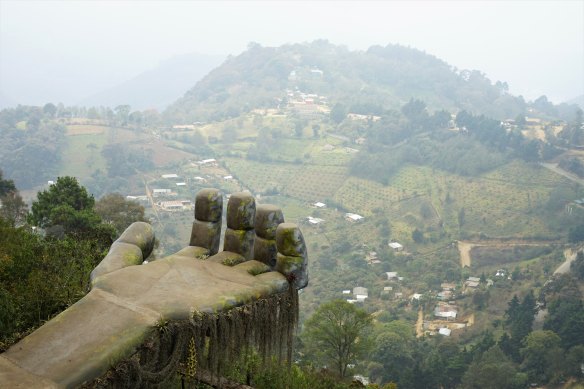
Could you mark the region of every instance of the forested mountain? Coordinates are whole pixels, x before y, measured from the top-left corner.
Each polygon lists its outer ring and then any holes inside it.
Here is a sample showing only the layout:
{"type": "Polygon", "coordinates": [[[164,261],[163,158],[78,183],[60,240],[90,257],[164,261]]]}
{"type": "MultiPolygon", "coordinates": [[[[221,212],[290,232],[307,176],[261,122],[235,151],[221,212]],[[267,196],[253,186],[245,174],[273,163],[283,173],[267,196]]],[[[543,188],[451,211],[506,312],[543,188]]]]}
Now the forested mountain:
{"type": "Polygon", "coordinates": [[[194,121],[217,120],[235,116],[254,108],[277,107],[279,99],[285,97],[285,90],[297,88],[304,92],[322,95],[328,98],[331,106],[337,103],[344,103],[353,112],[369,114],[379,114],[390,108],[398,108],[413,97],[424,100],[430,109],[465,110],[490,116],[499,119],[514,117],[525,110],[524,98],[508,95],[506,83],[499,82],[493,83],[479,71],[459,70],[431,55],[415,49],[398,45],[373,46],[366,51],[350,51],[346,47],[333,45],[325,41],[316,41],[309,44],[292,44],[279,47],[263,47],[257,44],[250,44],[248,50],[236,57],[231,57],[221,66],[211,72],[167,110],[167,117],[176,121],[194,121]]]}

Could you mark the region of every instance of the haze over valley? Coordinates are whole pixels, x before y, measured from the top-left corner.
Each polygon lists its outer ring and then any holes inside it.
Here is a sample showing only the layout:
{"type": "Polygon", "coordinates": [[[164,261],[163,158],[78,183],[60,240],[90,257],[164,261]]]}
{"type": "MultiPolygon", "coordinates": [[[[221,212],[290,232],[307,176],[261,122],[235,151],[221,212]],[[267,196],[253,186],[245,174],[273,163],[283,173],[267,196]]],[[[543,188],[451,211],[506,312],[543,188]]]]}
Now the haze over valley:
{"type": "MultiPolygon", "coordinates": [[[[223,378],[261,388],[350,388],[580,388],[584,383],[584,42],[584,2],[220,2],[20,2],[2,0],[0,10],[0,351],[4,351],[85,295],[91,286],[89,274],[126,227],[139,220],[150,223],[158,239],[148,263],[179,251],[190,243],[196,192],[217,187],[227,198],[250,194],[258,205],[271,203],[281,208],[286,221],[300,226],[308,254],[309,283],[299,296],[299,319],[292,364],[261,362],[255,353],[233,357],[221,373],[223,378]],[[345,341],[346,354],[329,345],[345,341]]],[[[173,382],[209,382],[192,371],[195,346],[185,345],[190,354],[177,363],[173,382]]],[[[164,335],[173,321],[160,319],[155,329],[164,335]]]]}

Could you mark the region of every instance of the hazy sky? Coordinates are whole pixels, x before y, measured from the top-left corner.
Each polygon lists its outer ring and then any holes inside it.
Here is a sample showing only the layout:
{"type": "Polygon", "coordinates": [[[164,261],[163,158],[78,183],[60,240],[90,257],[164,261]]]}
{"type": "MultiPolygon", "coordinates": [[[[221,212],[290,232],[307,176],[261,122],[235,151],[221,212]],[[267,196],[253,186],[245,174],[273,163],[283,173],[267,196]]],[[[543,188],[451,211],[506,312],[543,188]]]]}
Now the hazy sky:
{"type": "Polygon", "coordinates": [[[174,55],[192,52],[211,54],[239,54],[252,41],[268,46],[322,39],[362,51],[375,44],[397,43],[414,47],[432,54],[461,69],[479,69],[493,80],[507,81],[512,92],[532,99],[544,94],[557,103],[584,93],[584,1],[430,1],[378,1],[374,2],[302,1],[285,2],[121,1],[29,1],[0,0],[0,91],[18,101],[18,90],[30,92],[35,87],[36,77],[54,77],[56,82],[37,91],[40,96],[59,95],[54,85],[62,81],[63,89],[74,87],[80,98],[129,78],[174,55]]]}

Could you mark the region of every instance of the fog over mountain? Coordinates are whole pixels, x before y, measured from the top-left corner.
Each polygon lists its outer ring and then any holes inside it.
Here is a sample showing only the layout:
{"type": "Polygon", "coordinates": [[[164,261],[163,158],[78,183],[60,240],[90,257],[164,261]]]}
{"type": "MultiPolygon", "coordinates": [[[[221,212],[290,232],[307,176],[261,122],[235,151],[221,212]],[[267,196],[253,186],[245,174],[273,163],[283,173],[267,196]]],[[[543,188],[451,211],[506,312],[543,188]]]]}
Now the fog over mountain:
{"type": "Polygon", "coordinates": [[[174,57],[161,63],[155,68],[146,71],[122,83],[81,100],[79,104],[85,106],[109,106],[114,107],[118,105],[129,104],[133,109],[142,110],[152,108],[161,110],[182,96],[188,88],[196,83],[224,60],[225,56],[213,55],[205,55],[193,53],[174,57]]]}
{"type": "MultiPolygon", "coordinates": [[[[478,69],[492,80],[507,81],[511,93],[534,99],[545,93],[556,104],[584,94],[584,3],[576,1],[446,2],[344,2],[333,5],[328,2],[299,3],[295,2],[172,2],[96,1],[88,2],[46,1],[42,2],[3,0],[0,4],[0,78],[1,104],[42,104],[48,101],[76,104],[152,69],[162,61],[177,55],[195,52],[214,55],[239,55],[251,41],[270,46],[325,39],[353,50],[365,50],[374,45],[400,44],[428,52],[461,69],[478,69]]],[[[185,82],[185,88],[192,86],[192,82],[185,82]]]]}

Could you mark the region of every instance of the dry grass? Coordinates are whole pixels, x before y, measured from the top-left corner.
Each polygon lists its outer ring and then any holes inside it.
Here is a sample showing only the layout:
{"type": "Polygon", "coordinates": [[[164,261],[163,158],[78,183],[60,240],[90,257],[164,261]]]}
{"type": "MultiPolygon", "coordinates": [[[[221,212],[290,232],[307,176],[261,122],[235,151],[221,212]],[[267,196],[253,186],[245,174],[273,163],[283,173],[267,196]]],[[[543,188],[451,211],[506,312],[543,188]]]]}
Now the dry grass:
{"type": "Polygon", "coordinates": [[[66,134],[69,136],[84,135],[98,135],[106,133],[110,127],[105,126],[95,125],[84,125],[78,124],[76,125],[68,125],[66,134]]]}

